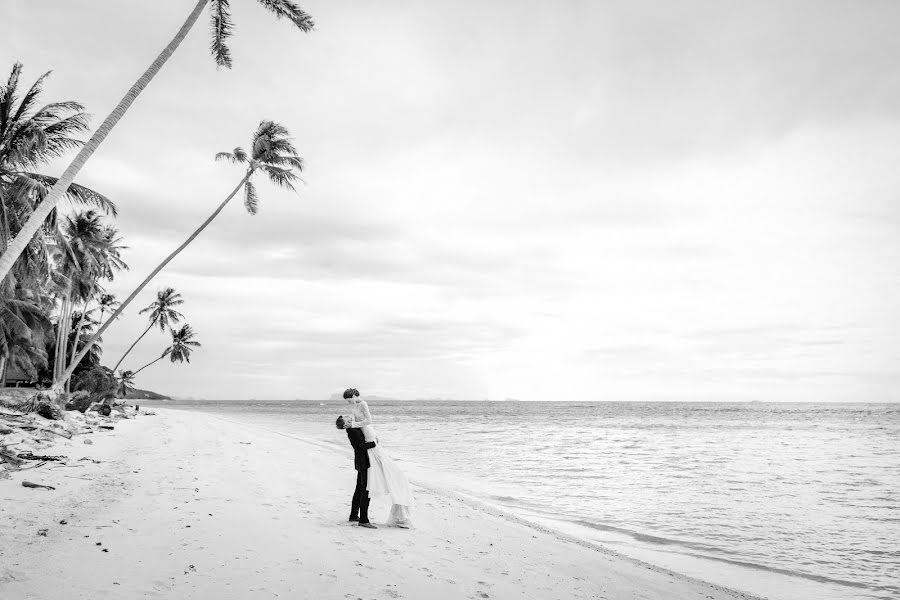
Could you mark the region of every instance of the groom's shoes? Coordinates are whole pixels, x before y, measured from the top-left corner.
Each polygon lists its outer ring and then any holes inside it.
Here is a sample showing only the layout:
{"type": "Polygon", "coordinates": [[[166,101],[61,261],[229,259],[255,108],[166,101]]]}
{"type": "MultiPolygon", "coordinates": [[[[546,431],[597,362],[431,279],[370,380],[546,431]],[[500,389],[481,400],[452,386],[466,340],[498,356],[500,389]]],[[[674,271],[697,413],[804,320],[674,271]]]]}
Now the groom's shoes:
{"type": "Polygon", "coordinates": [[[377,526],[369,522],[365,522],[367,523],[361,523],[360,522],[359,527],[371,528],[372,529],[377,529],[377,526]]]}
{"type": "Polygon", "coordinates": [[[357,522],[359,521],[359,517],[357,517],[351,516],[349,519],[350,522],[357,522]]]}

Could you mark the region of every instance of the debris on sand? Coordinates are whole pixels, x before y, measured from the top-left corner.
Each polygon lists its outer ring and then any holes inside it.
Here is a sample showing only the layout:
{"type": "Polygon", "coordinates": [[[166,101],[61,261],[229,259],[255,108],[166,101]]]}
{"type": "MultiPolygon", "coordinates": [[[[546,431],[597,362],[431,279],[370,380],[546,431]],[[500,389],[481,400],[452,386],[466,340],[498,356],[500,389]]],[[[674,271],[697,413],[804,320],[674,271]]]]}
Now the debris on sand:
{"type": "Polygon", "coordinates": [[[51,490],[55,490],[56,488],[48,485],[38,484],[31,482],[23,480],[22,485],[23,487],[32,488],[37,488],[51,490]]]}

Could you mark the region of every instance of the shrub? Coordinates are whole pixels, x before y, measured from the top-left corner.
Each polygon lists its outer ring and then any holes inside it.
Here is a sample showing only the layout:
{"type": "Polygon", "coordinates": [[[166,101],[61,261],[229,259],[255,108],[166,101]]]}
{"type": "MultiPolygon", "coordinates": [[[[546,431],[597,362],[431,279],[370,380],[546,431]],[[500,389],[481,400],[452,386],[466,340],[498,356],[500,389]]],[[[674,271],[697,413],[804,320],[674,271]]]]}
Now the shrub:
{"type": "Polygon", "coordinates": [[[89,399],[88,406],[93,402],[108,400],[115,397],[118,383],[111,369],[102,366],[98,366],[74,375],[72,379],[72,390],[76,392],[82,391],[87,393],[89,399]]]}
{"type": "Polygon", "coordinates": [[[84,413],[93,401],[89,392],[84,390],[79,390],[72,393],[69,397],[65,405],[66,410],[76,410],[82,413],[84,413]]]}

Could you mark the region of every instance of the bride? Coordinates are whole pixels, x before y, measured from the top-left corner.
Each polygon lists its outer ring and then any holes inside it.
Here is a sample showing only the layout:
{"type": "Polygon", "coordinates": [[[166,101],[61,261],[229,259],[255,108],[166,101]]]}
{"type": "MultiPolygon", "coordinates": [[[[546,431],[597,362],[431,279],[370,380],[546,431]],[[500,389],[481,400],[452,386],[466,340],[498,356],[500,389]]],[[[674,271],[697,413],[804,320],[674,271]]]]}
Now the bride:
{"type": "Polygon", "coordinates": [[[370,465],[367,475],[367,488],[370,498],[389,496],[392,503],[390,514],[386,525],[407,528],[411,527],[410,508],[414,501],[411,488],[406,476],[383,450],[372,423],[372,418],[367,403],[359,398],[359,391],[352,388],[345,391],[344,397],[352,407],[350,419],[345,421],[345,428],[361,428],[367,442],[376,442],[376,447],[368,450],[370,465]]]}

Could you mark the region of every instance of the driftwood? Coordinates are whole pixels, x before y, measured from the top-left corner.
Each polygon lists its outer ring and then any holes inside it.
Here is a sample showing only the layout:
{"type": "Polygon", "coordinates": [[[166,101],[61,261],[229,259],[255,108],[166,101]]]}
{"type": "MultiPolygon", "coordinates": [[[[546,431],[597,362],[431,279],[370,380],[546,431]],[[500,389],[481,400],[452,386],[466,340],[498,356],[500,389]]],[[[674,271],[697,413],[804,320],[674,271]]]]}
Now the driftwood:
{"type": "Polygon", "coordinates": [[[37,484],[27,481],[22,480],[22,487],[33,488],[38,488],[50,490],[55,490],[56,488],[52,486],[37,484]]]}
{"type": "Polygon", "coordinates": [[[38,461],[58,461],[66,459],[68,457],[62,456],[54,456],[34,455],[31,451],[27,451],[18,454],[18,458],[25,460],[38,461]]]}

